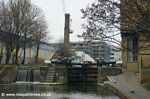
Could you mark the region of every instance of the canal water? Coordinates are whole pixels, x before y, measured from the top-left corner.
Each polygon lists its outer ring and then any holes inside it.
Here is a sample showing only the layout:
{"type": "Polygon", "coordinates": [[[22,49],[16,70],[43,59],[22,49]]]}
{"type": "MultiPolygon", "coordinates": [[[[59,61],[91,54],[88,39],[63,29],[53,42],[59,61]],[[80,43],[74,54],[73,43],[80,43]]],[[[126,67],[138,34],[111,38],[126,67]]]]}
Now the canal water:
{"type": "Polygon", "coordinates": [[[19,83],[21,84],[14,84],[4,85],[0,85],[0,99],[120,99],[119,97],[112,93],[108,90],[103,88],[104,87],[89,85],[56,85],[50,86],[46,85],[30,84],[25,84],[19,83]]]}

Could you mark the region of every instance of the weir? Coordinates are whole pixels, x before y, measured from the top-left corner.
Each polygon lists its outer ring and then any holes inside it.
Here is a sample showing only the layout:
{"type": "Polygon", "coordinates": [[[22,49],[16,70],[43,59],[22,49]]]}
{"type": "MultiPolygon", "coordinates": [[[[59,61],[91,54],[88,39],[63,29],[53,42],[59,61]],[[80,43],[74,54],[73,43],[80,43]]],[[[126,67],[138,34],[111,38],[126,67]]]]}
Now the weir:
{"type": "Polygon", "coordinates": [[[27,73],[27,82],[31,82],[32,81],[31,78],[32,78],[31,75],[32,72],[30,68],[27,73]]]}
{"type": "Polygon", "coordinates": [[[33,79],[35,80],[32,81],[36,82],[39,82],[40,78],[40,70],[34,70],[34,75],[33,79]]]}
{"type": "Polygon", "coordinates": [[[17,82],[39,82],[40,80],[40,70],[24,69],[18,69],[17,77],[16,81],[17,79],[17,82]]]}
{"type": "Polygon", "coordinates": [[[17,81],[22,82],[26,82],[27,80],[27,70],[25,70],[21,69],[23,70],[18,70],[17,79],[17,81]]]}

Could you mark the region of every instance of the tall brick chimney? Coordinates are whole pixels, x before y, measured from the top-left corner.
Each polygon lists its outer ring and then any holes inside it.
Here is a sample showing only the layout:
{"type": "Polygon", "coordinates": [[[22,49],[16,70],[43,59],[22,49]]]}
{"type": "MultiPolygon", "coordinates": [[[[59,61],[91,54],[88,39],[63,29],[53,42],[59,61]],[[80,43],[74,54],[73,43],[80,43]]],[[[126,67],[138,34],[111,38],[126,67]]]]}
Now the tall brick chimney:
{"type": "Polygon", "coordinates": [[[65,15],[65,21],[64,34],[64,44],[68,46],[69,46],[69,42],[70,38],[69,39],[70,27],[70,15],[71,14],[67,13],[65,15]]]}
{"type": "Polygon", "coordinates": [[[70,37],[69,39],[70,31],[70,14],[66,13],[65,16],[65,21],[64,34],[64,50],[65,52],[64,53],[66,57],[69,57],[70,55],[70,51],[69,50],[70,46],[69,45],[69,41],[70,37]]]}

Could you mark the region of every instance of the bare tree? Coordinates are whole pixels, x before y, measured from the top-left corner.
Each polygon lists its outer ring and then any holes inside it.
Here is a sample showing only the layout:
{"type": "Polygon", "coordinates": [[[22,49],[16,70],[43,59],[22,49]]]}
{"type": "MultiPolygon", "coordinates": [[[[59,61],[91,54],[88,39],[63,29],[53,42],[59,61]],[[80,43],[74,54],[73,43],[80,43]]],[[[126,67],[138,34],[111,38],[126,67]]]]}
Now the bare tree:
{"type": "Polygon", "coordinates": [[[6,31],[12,31],[12,28],[13,24],[11,24],[12,18],[10,17],[10,13],[7,7],[9,6],[4,2],[3,1],[1,2],[0,3],[1,7],[0,5],[0,23],[1,37],[0,35],[1,39],[1,42],[2,40],[5,44],[6,48],[6,64],[8,64],[11,54],[12,49],[13,50],[12,46],[15,45],[10,41],[12,41],[10,37],[6,34],[9,34],[5,32],[4,34],[4,31],[8,30],[6,31]],[[3,35],[2,33],[3,32],[3,35]]]}
{"type": "MultiPolygon", "coordinates": [[[[18,64],[18,55],[20,48],[22,48],[23,46],[24,51],[24,55],[22,63],[24,63],[25,59],[25,55],[26,53],[25,48],[26,50],[26,45],[29,41],[31,42],[33,36],[31,36],[35,34],[36,29],[40,28],[42,27],[38,27],[33,29],[33,27],[37,26],[37,23],[40,19],[42,14],[42,10],[41,10],[37,7],[31,4],[30,0],[10,0],[7,2],[1,1],[0,5],[0,30],[4,33],[2,34],[3,36],[2,41],[5,43],[6,47],[6,64],[8,64],[11,56],[12,52],[15,52],[15,55],[13,55],[15,58],[15,64],[18,64]]],[[[42,24],[44,25],[44,23],[39,23],[42,24]]]]}
{"type": "MultiPolygon", "coordinates": [[[[22,63],[23,65],[25,61],[26,49],[26,44],[30,43],[36,39],[39,39],[37,35],[42,35],[38,33],[38,30],[44,28],[45,26],[45,31],[47,31],[47,27],[46,21],[44,20],[44,16],[42,11],[41,9],[36,7],[37,6],[32,6],[32,8],[28,14],[24,21],[24,25],[27,27],[24,27],[23,32],[24,32],[23,39],[24,42],[22,43],[24,51],[22,52],[24,52],[23,55],[23,59],[22,63]],[[41,21],[42,22],[38,22],[39,20],[43,20],[43,22],[41,21]]],[[[44,37],[41,37],[40,41],[44,39],[44,37]]],[[[47,32],[44,34],[49,33],[47,32]]]]}
{"type": "Polygon", "coordinates": [[[45,21],[43,16],[40,16],[38,19],[38,21],[37,19],[33,27],[31,28],[33,29],[32,36],[33,41],[34,39],[34,43],[36,46],[36,56],[35,63],[38,64],[38,58],[39,54],[40,44],[42,41],[46,41],[49,37],[47,29],[48,27],[46,23],[46,21],[45,21]]]}
{"type": "Polygon", "coordinates": [[[82,35],[85,39],[102,39],[108,41],[112,41],[112,39],[114,43],[119,43],[121,42],[114,38],[119,35],[119,29],[117,28],[120,28],[120,7],[119,2],[113,2],[113,0],[97,0],[90,5],[85,8],[87,9],[81,9],[82,14],[83,12],[83,17],[81,17],[87,21],[85,24],[82,25],[82,26],[85,31],[84,32],[82,35]]]}
{"type": "Polygon", "coordinates": [[[141,51],[142,50],[148,46],[150,46],[146,44],[149,39],[150,15],[150,1],[148,0],[131,0],[133,1],[127,0],[121,0],[121,2],[118,0],[97,0],[90,5],[85,8],[87,9],[81,9],[81,11],[83,14],[83,19],[86,19],[87,22],[82,26],[85,31],[82,35],[84,38],[89,40],[92,39],[102,39],[105,41],[113,43],[118,45],[122,47],[122,49],[124,49],[131,50],[124,46],[123,47],[121,40],[117,37],[119,37],[125,32],[130,32],[130,35],[137,37],[142,36],[140,35],[144,36],[144,40],[142,40],[146,43],[138,46],[138,47],[141,51]]]}
{"type": "Polygon", "coordinates": [[[68,48],[66,49],[64,44],[64,40],[62,39],[61,38],[58,42],[57,48],[58,47],[57,55],[57,59],[61,60],[65,60],[64,59],[72,56],[72,53],[69,47],[69,50],[68,48]]]}

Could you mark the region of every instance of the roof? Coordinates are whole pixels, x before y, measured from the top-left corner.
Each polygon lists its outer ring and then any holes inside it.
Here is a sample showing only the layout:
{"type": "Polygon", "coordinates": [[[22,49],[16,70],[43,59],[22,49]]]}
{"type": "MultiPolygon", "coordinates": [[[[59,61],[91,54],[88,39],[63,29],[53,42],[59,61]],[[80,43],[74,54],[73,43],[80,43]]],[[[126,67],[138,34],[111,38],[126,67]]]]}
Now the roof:
{"type": "Polygon", "coordinates": [[[82,51],[76,51],[75,54],[76,52],[76,56],[78,56],[82,58],[84,62],[85,61],[88,61],[95,62],[93,58],[84,52],[82,51]]]}

